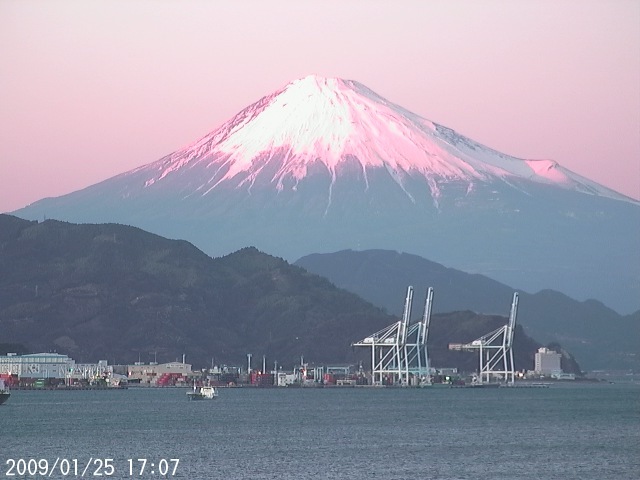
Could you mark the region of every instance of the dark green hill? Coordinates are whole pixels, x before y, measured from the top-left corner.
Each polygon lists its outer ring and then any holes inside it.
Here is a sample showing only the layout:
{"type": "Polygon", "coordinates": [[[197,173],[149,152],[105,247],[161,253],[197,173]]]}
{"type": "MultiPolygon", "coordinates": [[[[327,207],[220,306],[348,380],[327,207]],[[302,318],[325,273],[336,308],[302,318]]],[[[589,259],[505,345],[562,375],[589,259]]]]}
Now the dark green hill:
{"type": "Polygon", "coordinates": [[[70,354],[82,361],[101,359],[131,363],[141,355],[146,360],[150,354],[161,360],[173,360],[185,354],[194,363],[209,364],[214,357],[221,361],[240,361],[249,352],[264,354],[283,363],[292,363],[302,354],[318,361],[342,361],[351,353],[350,344],[353,338],[389,323],[391,319],[377,308],[346,291],[335,288],[325,279],[251,248],[247,248],[223,258],[212,259],[187,242],[168,240],[132,227],[111,224],[99,225],[77,225],[50,220],[40,223],[21,221],[2,215],[0,228],[3,232],[0,257],[0,320],[2,341],[27,343],[34,350],[56,350],[70,354]]]}
{"type": "MultiPolygon", "coordinates": [[[[303,354],[308,361],[336,363],[368,359],[367,354],[349,345],[396,320],[354,294],[338,288],[325,279],[252,248],[246,248],[222,258],[210,258],[188,242],[166,239],[132,227],[112,224],[96,225],[79,225],[49,220],[39,223],[0,214],[0,343],[22,343],[32,351],[56,351],[70,355],[80,362],[106,359],[110,362],[129,363],[139,360],[173,361],[185,354],[189,363],[199,367],[217,363],[244,363],[248,353],[278,361],[283,366],[293,366],[303,354]]],[[[505,317],[482,317],[469,312],[438,316],[433,321],[433,365],[475,368],[475,356],[453,355],[445,349],[448,343],[470,340],[505,323],[505,317]]],[[[515,355],[518,368],[532,368],[534,351],[539,345],[518,330],[515,341],[523,346],[515,355]]]]}

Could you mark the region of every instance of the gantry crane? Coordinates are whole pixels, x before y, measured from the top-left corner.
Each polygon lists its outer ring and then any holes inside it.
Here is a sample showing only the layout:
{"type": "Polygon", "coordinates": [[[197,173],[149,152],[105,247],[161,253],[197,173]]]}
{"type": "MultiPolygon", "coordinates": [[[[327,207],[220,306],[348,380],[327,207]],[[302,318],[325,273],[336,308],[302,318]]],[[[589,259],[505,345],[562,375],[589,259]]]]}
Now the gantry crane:
{"type": "Polygon", "coordinates": [[[467,344],[449,344],[449,350],[475,351],[479,351],[479,374],[476,382],[479,384],[491,383],[493,379],[512,385],[515,381],[515,372],[513,356],[513,340],[515,328],[518,305],[518,293],[514,292],[509,319],[507,324],[467,344]]]}
{"type": "Polygon", "coordinates": [[[382,384],[385,376],[389,377],[394,384],[407,385],[425,385],[430,384],[430,369],[427,344],[433,297],[433,288],[428,288],[423,316],[420,322],[410,324],[413,295],[413,286],[408,286],[402,318],[397,322],[353,344],[355,346],[371,348],[372,374],[373,383],[382,384]]]}

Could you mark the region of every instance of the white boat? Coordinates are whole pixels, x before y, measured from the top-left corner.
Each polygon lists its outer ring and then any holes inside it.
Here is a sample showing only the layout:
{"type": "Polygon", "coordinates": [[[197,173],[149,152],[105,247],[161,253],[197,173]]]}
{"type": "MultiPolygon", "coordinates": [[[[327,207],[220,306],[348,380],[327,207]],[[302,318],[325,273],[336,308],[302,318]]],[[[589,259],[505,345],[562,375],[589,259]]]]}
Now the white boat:
{"type": "Polygon", "coordinates": [[[198,386],[194,385],[192,390],[187,392],[188,400],[201,400],[214,399],[218,397],[218,392],[216,387],[210,386],[198,386]]]}

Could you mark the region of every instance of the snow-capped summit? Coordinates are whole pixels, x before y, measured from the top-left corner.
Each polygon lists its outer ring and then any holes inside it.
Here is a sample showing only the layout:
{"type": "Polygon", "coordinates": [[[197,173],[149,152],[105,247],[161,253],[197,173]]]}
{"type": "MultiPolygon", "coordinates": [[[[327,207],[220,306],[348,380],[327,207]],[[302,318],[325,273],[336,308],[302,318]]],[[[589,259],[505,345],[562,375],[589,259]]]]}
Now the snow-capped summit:
{"type": "Polygon", "coordinates": [[[550,287],[581,299],[596,298],[627,311],[640,308],[640,249],[640,203],[574,173],[550,160],[519,159],[496,151],[392,103],[356,81],[310,76],[294,81],[249,106],[200,140],[159,160],[59,198],[41,200],[15,213],[30,219],[54,218],[77,222],[115,222],[134,225],[168,237],[187,239],[211,255],[222,255],[249,245],[293,261],[304,255],[348,249],[381,248],[409,252],[464,271],[482,273],[513,286],[532,291],[550,287]]]}
{"type": "Polygon", "coordinates": [[[283,89],[264,97],[200,140],[144,168],[150,176],[145,185],[149,186],[180,173],[183,169],[203,168],[207,170],[196,187],[198,194],[206,194],[222,183],[231,182],[237,187],[250,188],[265,169],[269,171],[269,181],[279,190],[296,187],[297,182],[322,165],[329,173],[333,184],[343,165],[358,166],[368,186],[368,169],[385,169],[402,189],[408,175],[423,177],[428,183],[432,197],[437,200],[441,192],[441,185],[450,182],[464,182],[470,190],[475,183],[517,177],[623,200],[629,199],[611,190],[591,182],[549,160],[523,160],[502,154],[421,117],[387,100],[356,81],[310,75],[287,84],[283,89]]]}

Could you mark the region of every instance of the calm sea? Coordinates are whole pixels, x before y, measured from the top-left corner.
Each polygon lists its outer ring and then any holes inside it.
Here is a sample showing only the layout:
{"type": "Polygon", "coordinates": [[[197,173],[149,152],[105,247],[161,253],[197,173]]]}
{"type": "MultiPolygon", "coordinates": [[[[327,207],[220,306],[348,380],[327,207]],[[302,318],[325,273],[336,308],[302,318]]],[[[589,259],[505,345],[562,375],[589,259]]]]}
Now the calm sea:
{"type": "MultiPolygon", "coordinates": [[[[14,391],[10,400],[0,408],[0,477],[6,478],[12,460],[46,459],[52,465],[56,459],[77,460],[78,472],[63,476],[58,468],[49,478],[79,478],[87,462],[93,462],[84,477],[92,476],[98,466],[96,459],[113,458],[114,478],[162,478],[158,470],[175,468],[170,459],[179,459],[173,478],[204,479],[543,479],[640,479],[640,388],[637,384],[555,385],[547,389],[525,388],[501,389],[384,389],[356,388],[306,389],[222,389],[216,401],[188,402],[185,389],[132,389],[121,391],[14,391]],[[138,475],[142,464],[137,459],[148,460],[142,476],[138,475]]],[[[43,478],[39,473],[25,478],[43,478]]]]}

